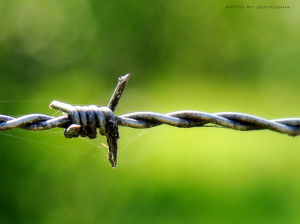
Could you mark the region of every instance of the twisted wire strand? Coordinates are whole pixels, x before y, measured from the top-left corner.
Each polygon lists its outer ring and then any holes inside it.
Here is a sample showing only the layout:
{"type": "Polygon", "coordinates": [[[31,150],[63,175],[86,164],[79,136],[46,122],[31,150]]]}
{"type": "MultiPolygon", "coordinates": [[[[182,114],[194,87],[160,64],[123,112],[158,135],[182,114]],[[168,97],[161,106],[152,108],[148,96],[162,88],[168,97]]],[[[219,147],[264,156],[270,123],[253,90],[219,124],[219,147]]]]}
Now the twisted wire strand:
{"type": "MultiPolygon", "coordinates": [[[[176,127],[186,128],[197,127],[204,127],[208,124],[212,124],[226,128],[242,131],[259,130],[265,129],[292,136],[300,135],[300,118],[292,118],[268,120],[255,116],[241,113],[229,112],[212,113],[212,114],[199,111],[194,111],[189,110],[185,111],[180,111],[162,114],[151,112],[137,112],[116,116],[115,119],[118,125],[134,128],[149,128],[164,124],[170,125],[176,127]]],[[[4,115],[0,115],[0,131],[3,131],[15,128],[19,128],[36,131],[49,129],[57,127],[64,128],[68,128],[71,124],[80,124],[80,118],[75,123],[71,120],[69,115],[66,115],[58,117],[54,117],[42,114],[31,114],[16,118],[4,115]]],[[[103,130],[99,133],[103,134],[103,130]]],[[[98,125],[97,128],[102,127],[98,125]]]]}
{"type": "Polygon", "coordinates": [[[209,123],[224,127],[230,129],[242,131],[259,130],[266,129],[288,135],[295,136],[300,135],[300,118],[290,118],[284,119],[268,120],[255,116],[241,113],[229,112],[225,112],[215,113],[211,114],[199,111],[194,111],[189,110],[185,111],[181,111],[173,112],[166,114],[161,114],[150,112],[139,112],[122,115],[117,117],[118,121],[118,124],[135,128],[148,128],[159,125],[165,124],[177,127],[185,128],[196,127],[204,127],[209,123]]]}

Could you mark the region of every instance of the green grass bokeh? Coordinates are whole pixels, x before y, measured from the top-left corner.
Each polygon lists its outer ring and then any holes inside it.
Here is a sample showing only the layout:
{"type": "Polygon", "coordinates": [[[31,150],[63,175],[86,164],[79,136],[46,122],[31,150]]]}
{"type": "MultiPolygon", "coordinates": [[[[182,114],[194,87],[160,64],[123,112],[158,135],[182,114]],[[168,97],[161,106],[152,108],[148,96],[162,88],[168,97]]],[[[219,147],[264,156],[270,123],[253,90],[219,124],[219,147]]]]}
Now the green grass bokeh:
{"type": "MultiPolygon", "coordinates": [[[[119,0],[109,1],[66,0],[60,1],[17,0],[12,2],[0,1],[0,79],[0,114],[16,116],[33,113],[55,114],[48,106],[53,99],[76,105],[106,105],[115,87],[118,77],[130,72],[131,78],[116,110],[116,115],[137,111],[149,111],[164,113],[180,110],[197,110],[211,113],[225,111],[248,113],[268,119],[299,117],[300,47],[299,42],[300,4],[295,1],[253,1],[249,3],[245,1],[123,1],[119,0]],[[290,6],[290,9],[255,9],[262,5],[290,6]],[[229,9],[225,6],[243,5],[245,9],[229,9]],[[247,5],[253,5],[254,9],[248,9],[247,5]]],[[[300,161],[299,139],[269,131],[242,132],[217,128],[199,128],[183,129],[163,125],[143,131],[120,126],[118,167],[112,170],[106,158],[105,138],[99,135],[96,140],[76,139],[64,139],[61,129],[34,132],[16,129],[1,133],[0,168],[1,175],[0,196],[0,223],[234,223],[299,223],[300,195],[299,167],[300,161]]]]}

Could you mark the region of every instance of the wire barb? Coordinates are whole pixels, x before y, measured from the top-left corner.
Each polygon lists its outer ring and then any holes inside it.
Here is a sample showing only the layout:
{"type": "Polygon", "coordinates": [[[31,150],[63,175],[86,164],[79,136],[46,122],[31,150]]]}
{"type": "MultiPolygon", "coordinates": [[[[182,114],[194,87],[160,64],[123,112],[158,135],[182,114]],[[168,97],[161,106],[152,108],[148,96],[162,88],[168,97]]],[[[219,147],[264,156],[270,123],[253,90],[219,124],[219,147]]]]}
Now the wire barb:
{"type": "Polygon", "coordinates": [[[0,131],[3,131],[15,128],[38,131],[59,127],[64,129],[63,135],[67,138],[80,137],[88,137],[92,139],[97,137],[97,129],[99,129],[99,133],[107,137],[107,142],[109,147],[108,152],[108,159],[114,169],[117,165],[117,153],[118,147],[117,142],[119,138],[118,125],[134,128],[149,128],[164,124],[170,125],[176,127],[186,128],[197,127],[211,127],[208,125],[212,124],[216,127],[222,127],[230,129],[242,131],[259,130],[265,129],[292,136],[296,136],[300,135],[300,118],[288,118],[284,119],[268,120],[251,115],[233,112],[207,113],[199,111],[193,111],[189,110],[172,112],[167,114],[162,114],[151,112],[137,112],[116,116],[113,113],[128,82],[130,74],[128,74],[119,78],[117,86],[109,102],[107,107],[98,107],[94,105],[79,107],[57,101],[53,101],[50,105],[50,108],[56,109],[69,114],[58,117],[54,117],[42,114],[32,114],[26,115],[16,118],[4,115],[0,115],[0,131]]]}
{"type": "Polygon", "coordinates": [[[114,112],[119,101],[123,92],[124,91],[129,79],[130,75],[130,73],[124,76],[119,77],[118,82],[118,83],[112,96],[107,106],[109,108],[114,112]]]}
{"type": "Polygon", "coordinates": [[[107,137],[107,142],[109,147],[108,158],[110,162],[112,167],[117,167],[117,141],[119,138],[118,125],[115,117],[111,109],[107,107],[98,107],[94,105],[81,107],[79,106],[75,106],[57,101],[53,101],[50,105],[50,107],[67,113],[70,121],[70,125],[66,128],[65,127],[63,133],[66,138],[80,137],[88,137],[91,139],[97,138],[97,128],[99,128],[99,133],[107,137]]]}

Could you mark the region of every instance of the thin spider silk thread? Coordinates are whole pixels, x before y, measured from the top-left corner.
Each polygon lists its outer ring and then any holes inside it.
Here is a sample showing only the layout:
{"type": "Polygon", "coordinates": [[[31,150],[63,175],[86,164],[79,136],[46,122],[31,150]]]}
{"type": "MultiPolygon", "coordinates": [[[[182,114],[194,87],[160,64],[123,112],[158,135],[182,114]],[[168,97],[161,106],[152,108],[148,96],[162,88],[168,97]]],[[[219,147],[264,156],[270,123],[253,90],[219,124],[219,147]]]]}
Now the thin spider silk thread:
{"type": "Polygon", "coordinates": [[[132,140],[126,145],[121,149],[120,148],[119,153],[120,153],[126,148],[130,145],[138,138],[142,135],[147,131],[149,130],[147,129],[145,130],[139,134],[134,138],[132,139],[134,140],[132,140]]]}
{"type": "Polygon", "coordinates": [[[45,142],[43,142],[36,140],[31,139],[19,136],[17,136],[5,133],[0,133],[2,135],[11,137],[20,139],[28,141],[37,143],[46,145],[55,147],[59,148],[64,149],[75,152],[87,155],[92,156],[98,157],[99,155],[87,153],[82,151],[76,150],[72,148],[69,148],[53,144],[45,142]]]}

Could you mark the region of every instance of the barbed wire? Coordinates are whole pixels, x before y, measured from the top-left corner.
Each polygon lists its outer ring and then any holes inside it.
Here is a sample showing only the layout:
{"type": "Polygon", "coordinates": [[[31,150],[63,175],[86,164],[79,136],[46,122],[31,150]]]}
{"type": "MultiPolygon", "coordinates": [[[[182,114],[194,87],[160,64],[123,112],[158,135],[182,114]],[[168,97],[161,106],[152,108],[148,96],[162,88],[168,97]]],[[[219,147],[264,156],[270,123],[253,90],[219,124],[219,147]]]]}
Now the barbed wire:
{"type": "Polygon", "coordinates": [[[97,137],[97,129],[99,129],[99,133],[107,137],[107,142],[109,147],[108,154],[108,159],[113,167],[117,167],[117,141],[119,138],[118,126],[124,126],[134,128],[149,128],[164,124],[176,127],[184,128],[201,127],[221,127],[241,131],[260,130],[265,129],[292,136],[300,135],[300,118],[291,118],[268,120],[255,116],[241,113],[229,112],[212,113],[212,114],[199,111],[187,110],[183,111],[179,111],[163,114],[152,112],[137,112],[116,116],[113,113],[127,84],[130,74],[128,74],[119,78],[118,84],[109,102],[107,107],[98,107],[94,105],[79,107],[57,101],[53,101],[50,105],[51,108],[67,113],[67,114],[59,117],[55,117],[42,114],[32,114],[21,116],[17,118],[0,114],[0,131],[4,131],[15,128],[37,131],[59,127],[64,129],[63,133],[66,138],[79,137],[88,137],[92,139],[97,137]]]}
{"type": "MultiPolygon", "coordinates": [[[[134,128],[149,128],[164,124],[176,127],[184,128],[199,127],[208,127],[207,123],[216,125],[215,127],[221,126],[225,128],[243,131],[269,129],[269,130],[292,136],[300,135],[300,118],[292,118],[268,120],[251,115],[241,113],[227,112],[213,113],[211,114],[199,111],[190,111],[179,111],[166,114],[162,114],[151,112],[138,112],[115,116],[115,119],[118,125],[134,128]]],[[[42,114],[29,114],[31,115],[26,115],[16,118],[4,115],[0,115],[0,131],[3,131],[15,128],[19,128],[23,129],[36,131],[45,130],[58,127],[63,128],[69,127],[72,123],[70,117],[66,115],[58,117],[54,117],[42,114]]],[[[104,127],[99,125],[95,128],[102,128],[104,127]]]]}

